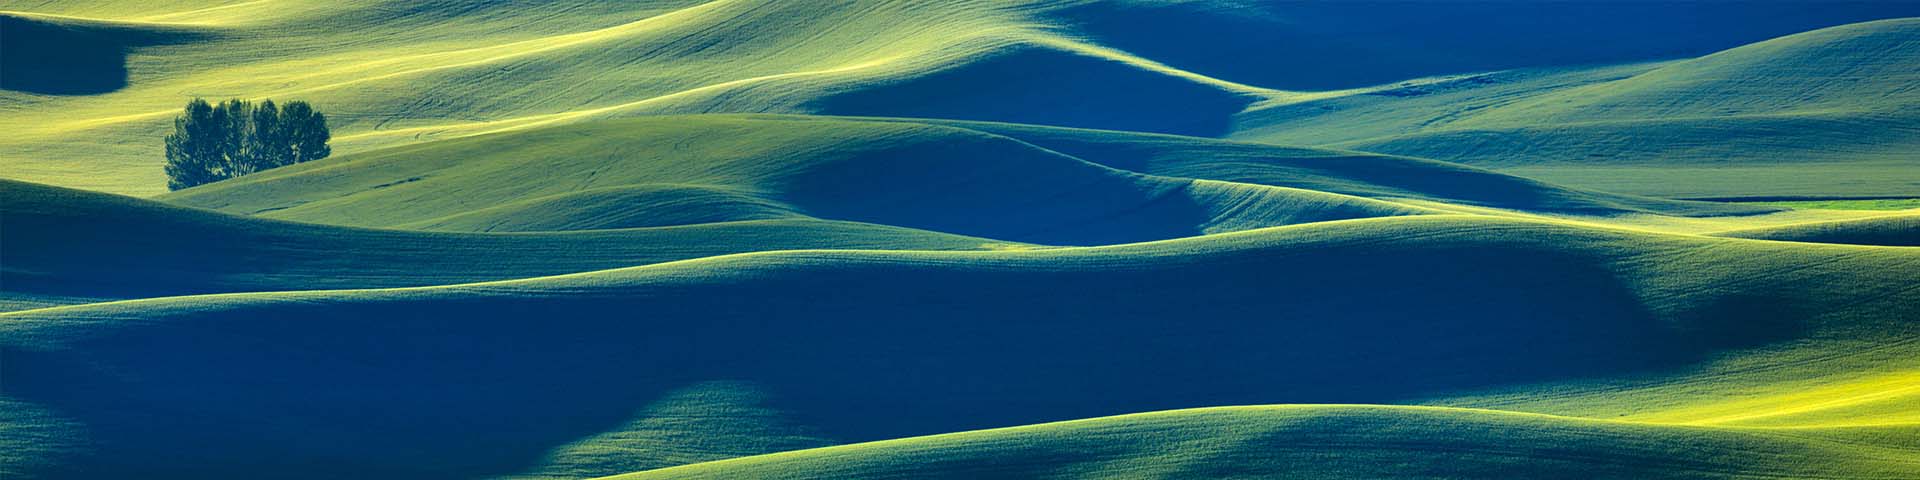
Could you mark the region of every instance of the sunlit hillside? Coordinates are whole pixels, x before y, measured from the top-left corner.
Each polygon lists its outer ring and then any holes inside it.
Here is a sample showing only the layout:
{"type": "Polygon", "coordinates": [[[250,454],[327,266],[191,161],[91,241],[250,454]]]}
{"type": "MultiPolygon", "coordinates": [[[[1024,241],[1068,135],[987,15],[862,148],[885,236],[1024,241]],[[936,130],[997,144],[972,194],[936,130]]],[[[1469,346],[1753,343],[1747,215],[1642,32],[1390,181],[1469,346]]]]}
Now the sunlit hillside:
{"type": "MultiPolygon", "coordinates": [[[[11,87],[0,93],[6,178],[140,195],[163,192],[157,140],[185,97],[304,97],[328,109],[336,119],[341,152],[516,128],[657,113],[761,112],[954,118],[1216,136],[1235,132],[1234,116],[1249,108],[1362,93],[1400,79],[1501,69],[1684,58],[1829,25],[1920,13],[1913,4],[1743,5],[1600,9],[1577,5],[1500,8],[1356,4],[1292,6],[1259,2],[839,0],[816,2],[654,0],[641,2],[570,0],[500,3],[369,0],[326,2],[267,0],[246,2],[0,1],[0,16],[8,25],[11,87]],[[1457,28],[1421,27],[1436,15],[1449,15],[1457,28]]],[[[1819,119],[1817,126],[1849,132],[1849,158],[1884,159],[1887,139],[1911,138],[1909,123],[1819,119]]],[[[1804,83],[1748,82],[1757,97],[1792,110],[1804,83]]],[[[1621,91],[1662,92],[1690,89],[1679,74],[1640,79],[1621,91]]],[[[1913,61],[1882,61],[1879,85],[1911,84],[1913,61]]],[[[1795,52],[1750,47],[1745,55],[1718,55],[1710,69],[1795,52]]],[[[1338,135],[1274,137],[1290,144],[1324,144],[1344,140],[1338,135]]],[[[1443,151],[1393,145],[1380,150],[1455,159],[1443,151]]],[[[1911,52],[1882,34],[1873,48],[1911,52]]],[[[1897,114],[1899,102],[1857,107],[1897,114]]],[[[1521,108],[1519,126],[1542,126],[1521,108]]],[[[1734,113],[1701,99],[1710,115],[1734,113]]],[[[1886,176],[1886,170],[1868,169],[1849,177],[1886,176]]],[[[1880,92],[1910,102],[1913,91],[1880,92]]],[[[1568,115],[1539,113],[1555,123],[1568,115]]],[[[1830,101],[1866,100],[1837,94],[1830,101]]]]}

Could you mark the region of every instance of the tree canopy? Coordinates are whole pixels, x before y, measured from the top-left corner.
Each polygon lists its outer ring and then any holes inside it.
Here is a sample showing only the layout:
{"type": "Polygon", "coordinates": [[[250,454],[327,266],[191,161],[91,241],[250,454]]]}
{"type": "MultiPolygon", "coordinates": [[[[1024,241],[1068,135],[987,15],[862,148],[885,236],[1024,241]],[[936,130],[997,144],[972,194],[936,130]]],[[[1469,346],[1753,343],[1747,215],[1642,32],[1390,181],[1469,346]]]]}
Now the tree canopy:
{"type": "Polygon", "coordinates": [[[198,97],[187,103],[182,114],[175,119],[174,131],[165,138],[169,190],[178,190],[277,167],[324,158],[330,155],[330,132],[323,114],[304,101],[290,101],[281,107],[268,98],[257,104],[244,100],[234,99],[212,104],[198,97]]]}

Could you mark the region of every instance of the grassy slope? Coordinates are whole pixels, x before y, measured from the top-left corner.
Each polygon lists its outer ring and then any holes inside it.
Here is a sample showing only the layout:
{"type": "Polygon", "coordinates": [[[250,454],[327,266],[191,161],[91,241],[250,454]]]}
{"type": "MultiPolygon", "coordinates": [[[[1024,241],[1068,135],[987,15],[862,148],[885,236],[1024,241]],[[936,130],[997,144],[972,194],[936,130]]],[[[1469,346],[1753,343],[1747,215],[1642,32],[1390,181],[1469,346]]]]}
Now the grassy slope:
{"type": "Polygon", "coordinates": [[[1876,211],[1920,209],[1920,198],[1900,198],[1898,199],[1845,199],[1823,200],[1787,200],[1752,202],[1758,204],[1789,207],[1799,209],[1876,211]]]}
{"type": "Polygon", "coordinates": [[[280,169],[159,197],[180,204],[283,219],[363,226],[415,226],[503,230],[509,228],[578,229],[608,226],[607,217],[639,207],[682,209],[684,215],[758,216],[786,212],[1034,243],[1091,245],[1172,238],[1213,232],[1325,220],[1432,212],[1424,208],[1314,191],[1142,175],[1101,166],[998,135],[934,125],[791,116],[722,116],[706,115],[626,119],[463,139],[383,150],[280,169]]]}
{"type": "MultiPolygon", "coordinates": [[[[1788,4],[1662,8],[1657,18],[1624,6],[1605,11],[1576,6],[1486,7],[1471,16],[1460,10],[1359,4],[1272,8],[1208,2],[835,0],[826,4],[749,0],[615,2],[558,0],[480,4],[451,1],[348,0],[165,4],[121,1],[0,1],[0,9],[79,16],[83,19],[7,14],[10,22],[105,25],[144,36],[186,29],[194,35],[164,42],[119,42],[100,68],[125,71],[124,85],[82,95],[0,90],[0,154],[14,161],[0,167],[2,177],[141,195],[161,192],[160,143],[168,118],[188,96],[305,97],[330,114],[341,153],[425,140],[617,116],[665,113],[770,112],[956,118],[1205,135],[1227,134],[1233,114],[1257,102],[1325,96],[1279,90],[1357,87],[1387,79],[1560,61],[1591,62],[1698,53],[1819,26],[1912,13],[1908,5],[1858,3],[1810,8],[1788,4]],[[1644,41],[1618,41],[1619,33],[1600,25],[1631,26],[1644,41]],[[1272,62],[1238,61],[1251,55],[1278,59],[1272,62]],[[1143,35],[1139,32],[1193,32],[1188,35],[1143,35]]],[[[30,56],[74,57],[60,47],[80,44],[36,37],[8,45],[31,45],[30,56]]],[[[89,81],[96,76],[69,75],[65,81],[89,81]]]]}
{"type": "Polygon", "coordinates": [[[1791,195],[1909,195],[1916,180],[1907,153],[1920,147],[1913,114],[1920,101],[1909,86],[1920,78],[1915,43],[1920,37],[1920,20],[1901,19],[1842,26],[1762,42],[1687,61],[1567,70],[1509,72],[1411,83],[1350,96],[1303,103],[1276,103],[1242,114],[1239,137],[1267,141],[1322,144],[1464,162],[1558,182],[1623,192],[1688,197],[1791,195]]]}
{"type": "Polygon", "coordinates": [[[237,216],[126,197],[0,180],[0,238],[6,260],[1,271],[0,306],[9,309],[92,300],[231,292],[417,286],[541,276],[646,264],[732,253],[787,248],[938,249],[975,249],[999,242],[887,226],[797,218],[571,233],[497,235],[379,230],[316,225],[237,216]]]}
{"type": "Polygon", "coordinates": [[[1920,215],[1887,215],[1859,219],[1811,223],[1724,232],[1716,235],[1729,237],[1788,241],[1897,246],[1920,246],[1920,215]]]}
{"type": "Polygon", "coordinates": [[[1151,174],[1298,188],[1390,200],[1408,199],[1455,205],[1468,205],[1540,213],[1560,213],[1590,216],[1606,216],[1633,213],[1685,216],[1719,216],[1759,214],[1773,211],[1755,206],[1669,200],[1570,188],[1453,163],[1352,151],[1280,146],[1167,135],[963,121],[935,121],[939,123],[1003,135],[1114,168],[1151,174]]]}
{"type": "MultiPolygon", "coordinates": [[[[1592,479],[1903,478],[1920,469],[1914,447],[1884,448],[1826,439],[1871,429],[1751,429],[1628,423],[1483,410],[1406,407],[1301,405],[1260,407],[1230,407],[1160,412],[914,438],[744,458],[611,477],[621,480],[737,478],[794,479],[814,478],[913,479],[1027,478],[1040,479],[1099,478],[1128,479],[1189,478],[1587,478],[1592,479]]],[[[1919,428],[1878,431],[1889,444],[1918,440],[1919,428]]]]}
{"type": "MultiPolygon", "coordinates": [[[[1776,412],[1788,425],[1842,425],[1913,416],[1914,392],[1888,379],[1920,370],[1911,312],[1920,256],[1915,250],[1670,236],[1471,216],[1420,216],[1331,222],[1127,246],[1018,252],[800,252],[747,254],[540,280],[410,290],[251,294],[135,301],[10,313],[3,322],[9,398],[58,408],[61,418],[84,426],[93,454],[63,463],[70,473],[217,476],[243,469],[309,465],[287,475],[459,477],[535,470],[556,446],[589,438],[619,438],[637,408],[690,384],[719,379],[750,382],[784,399],[776,406],[827,438],[861,441],[1132,412],[1221,404],[1434,402],[1608,418],[1634,414],[1682,424],[1776,412]]],[[[1780,456],[1817,470],[1825,451],[1785,441],[1780,456]]],[[[1404,466],[1443,469],[1455,457],[1411,453],[1404,466]]],[[[1708,448],[1702,457],[1747,451],[1708,448]]],[[[1359,448],[1324,455],[1371,455],[1359,448]]]]}
{"type": "Polygon", "coordinates": [[[804,216],[871,222],[1035,243],[1080,245],[1158,239],[1323,220],[1445,211],[1514,216],[1547,216],[1665,231],[1699,233],[1858,217],[1863,213],[1786,211],[1776,206],[1677,201],[1573,189],[1471,167],[1405,157],[1222,141],[1191,137],[980,122],[772,115],[696,115],[595,122],[365,152],[164,195],[162,200],[237,213],[330,224],[476,232],[581,230],[804,216]]]}

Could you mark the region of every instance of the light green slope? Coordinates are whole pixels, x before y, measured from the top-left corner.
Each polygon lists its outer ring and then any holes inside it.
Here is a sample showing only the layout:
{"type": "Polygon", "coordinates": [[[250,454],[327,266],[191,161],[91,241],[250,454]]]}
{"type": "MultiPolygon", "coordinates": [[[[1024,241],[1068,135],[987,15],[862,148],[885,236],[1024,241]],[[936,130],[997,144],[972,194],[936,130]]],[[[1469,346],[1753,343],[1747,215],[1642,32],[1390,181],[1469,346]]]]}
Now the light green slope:
{"type": "Polygon", "coordinates": [[[1761,42],[1682,62],[1677,62],[1622,80],[1561,91],[1552,95],[1528,99],[1457,122],[1462,127],[1513,126],[1617,121],[1624,118],[1645,119],[1824,113],[1897,112],[1920,101],[1912,87],[1920,78],[1920,17],[1845,25],[1761,42]]]}
{"type": "Polygon", "coordinates": [[[1665,63],[1513,72],[1422,80],[1308,102],[1274,101],[1241,114],[1234,138],[1287,143],[1325,145],[1470,163],[1555,182],[1621,192],[1683,197],[1911,195],[1917,181],[1910,152],[1919,149],[1920,97],[1911,86],[1920,80],[1920,19],[1899,19],[1840,26],[1762,42],[1695,59],[1665,63]]]}
{"type": "Polygon", "coordinates": [[[611,477],[620,480],[753,478],[765,479],[963,479],[986,478],[1069,479],[1253,478],[1272,479],[1384,478],[1450,479],[1463,478],[1705,479],[1801,478],[1894,479],[1920,472],[1920,450],[1905,442],[1920,441],[1920,426],[1837,429],[1748,429],[1630,423],[1483,410],[1408,407],[1300,405],[1214,408],[1149,413],[904,439],[742,458],[611,477]],[[1884,441],[1878,445],[1832,440],[1853,435],[1873,435],[1884,441]]]}
{"type": "Polygon", "coordinates": [[[749,251],[811,248],[902,249],[977,249],[1006,243],[895,227],[799,217],[680,226],[569,233],[496,235],[379,230],[328,226],[235,216],[126,197],[0,180],[0,250],[6,259],[0,269],[0,309],[8,310],[95,300],[228,292],[417,286],[541,276],[622,267],[749,251]]]}
{"type": "Polygon", "coordinates": [[[0,171],[5,177],[135,194],[160,193],[160,139],[171,115],[189,96],[306,98],[328,113],[335,127],[337,152],[346,153],[397,143],[615,116],[664,113],[769,112],[928,116],[1028,121],[1167,131],[1223,131],[1225,118],[1267,92],[1167,68],[1154,62],[1086,43],[1044,23],[1025,2],[836,1],[825,3],[718,0],[707,2],[607,2],[562,0],[484,5],[443,2],[358,0],[269,7],[265,4],[160,16],[153,7],[21,5],[21,9],[97,15],[132,25],[153,17],[215,32],[203,42],[136,48],[126,57],[127,88],[92,95],[57,96],[0,91],[0,127],[14,132],[0,143],[0,154],[16,160],[0,171]]]}
{"type": "MultiPolygon", "coordinates": [[[[595,439],[628,438],[637,411],[681,388],[713,380],[745,381],[784,399],[781,409],[822,437],[855,442],[1174,408],[1261,403],[1432,403],[1675,424],[1831,427],[1914,422],[1920,332],[1912,321],[1920,253],[1912,249],[1716,239],[1469,216],[1431,215],[1318,223],[1125,246],[1008,252],[767,252],[543,279],[422,289],[245,294],[132,301],[18,312],[0,316],[11,399],[51,407],[78,429],[40,428],[84,438],[90,452],[43,471],[71,475],[224,476],[266,467],[293,477],[394,476],[449,478],[526,473],[595,439]]],[[[1882,456],[1836,456],[1807,442],[1774,442],[1783,472],[1871,472],[1882,456]]],[[[1697,451],[1648,450],[1672,466],[1773,451],[1710,442],[1697,451]]],[[[1505,441],[1471,419],[1424,434],[1462,441],[1505,441]]],[[[1474,468],[1454,453],[1403,457],[1409,469],[1474,468]]],[[[1341,465],[1382,459],[1358,442],[1319,454],[1341,465]]],[[[1664,430],[1690,442],[1742,441],[1707,430],[1664,430]]],[[[1901,444],[1865,435],[1843,438],[1865,450],[1901,444]]],[[[999,464],[1074,462],[1045,456],[1001,458],[999,464]]],[[[7,431],[8,443],[49,436],[7,431]]]]}
{"type": "Polygon", "coordinates": [[[1326,93],[1320,96],[1293,99],[1283,98],[1252,106],[1234,117],[1233,131],[1227,138],[1291,145],[1323,145],[1419,133],[1431,126],[1445,126],[1448,122],[1467,117],[1484,110],[1577,87],[1622,80],[1674,62],[1639,62],[1616,65],[1582,66],[1552,66],[1412,79],[1373,87],[1326,93]]]}
{"type": "Polygon", "coordinates": [[[800,214],[1034,243],[1089,245],[1163,239],[1223,231],[1326,220],[1426,213],[1431,209],[1316,191],[1152,176],[1108,168],[999,135],[935,125],[796,116],[699,115],[624,119],[477,137],[382,150],[288,167],[161,196],[167,202],[272,218],[360,226],[487,230],[571,230],[664,222],[800,214]],[[675,210],[658,216],[634,216],[650,208],[675,210]]]}
{"type": "MultiPolygon", "coordinates": [[[[1513,41],[1463,38],[1442,46],[1410,42],[1395,25],[1430,25],[1416,7],[1384,12],[1362,6],[1320,5],[1284,9],[1206,2],[837,0],[820,3],[745,0],[616,2],[564,0],[479,4],[445,1],[354,0],[334,2],[279,0],[225,5],[134,2],[0,2],[0,10],[59,14],[0,13],[15,25],[88,25],[114,32],[91,62],[121,78],[81,94],[51,94],[30,89],[0,90],[0,152],[3,177],[140,195],[162,192],[161,142],[174,111],[190,96],[307,98],[331,115],[338,152],[611,117],[670,113],[757,112],[952,118],[1215,136],[1233,133],[1237,122],[1249,139],[1303,138],[1262,113],[1370,93],[1401,94],[1406,88],[1299,92],[1267,88],[1310,77],[1343,88],[1397,69],[1415,75],[1511,64],[1500,51],[1513,41]],[[1374,34],[1347,35],[1314,27],[1330,21],[1374,34]],[[1479,59],[1445,67],[1449,52],[1471,52],[1479,59]],[[1193,35],[1142,36],[1139,32],[1189,32],[1193,35]],[[1375,26],[1359,18],[1393,15],[1375,26]]],[[[1481,92],[1516,110],[1463,112],[1488,118],[1448,127],[1461,105],[1387,109],[1446,112],[1393,114],[1395,121],[1327,123],[1324,129],[1385,135],[1451,128],[1496,132],[1553,125],[1740,115],[1887,114],[1819,122],[1823,130],[1853,133],[1847,140],[1802,135],[1788,152],[1817,159],[1890,162],[1913,119],[1897,115],[1911,99],[1896,87],[1911,79],[1906,31],[1864,32],[1899,23],[1880,22],[1837,32],[1790,37],[1694,61],[1668,64],[1613,92],[1597,92],[1634,67],[1481,92]],[[1573,96],[1514,100],[1506,96],[1550,87],[1573,96]],[[1805,78],[1869,78],[1811,85],[1805,78]]],[[[1674,39],[1688,47],[1639,45],[1606,55],[1593,49],[1608,42],[1567,42],[1522,54],[1533,61],[1618,58],[1617,53],[1694,51],[1701,41],[1674,39]]],[[[15,58],[74,43],[66,35],[33,33],[9,46],[15,58]]],[[[1734,142],[1717,150],[1686,150],[1684,134],[1669,142],[1686,155],[1751,154],[1753,135],[1721,131],[1734,142]]],[[[1394,153],[1424,153],[1408,139],[1392,147],[1394,153]]],[[[1510,144],[1481,155],[1520,156],[1510,144]]],[[[1560,159],[1585,159],[1588,152],[1558,151],[1560,159]]],[[[1696,12],[1706,23],[1743,23],[1696,12]]],[[[1621,153],[1616,163],[1650,159],[1621,153]]],[[[1340,140],[1308,137],[1317,146],[1340,140]]],[[[1637,193],[1686,194],[1649,188],[1637,193]]],[[[1631,16],[1610,21],[1647,24],[1631,16]]],[[[1486,20],[1506,30],[1522,26],[1486,20]]],[[[1775,121],[1754,128],[1785,128],[1775,121]]]]}

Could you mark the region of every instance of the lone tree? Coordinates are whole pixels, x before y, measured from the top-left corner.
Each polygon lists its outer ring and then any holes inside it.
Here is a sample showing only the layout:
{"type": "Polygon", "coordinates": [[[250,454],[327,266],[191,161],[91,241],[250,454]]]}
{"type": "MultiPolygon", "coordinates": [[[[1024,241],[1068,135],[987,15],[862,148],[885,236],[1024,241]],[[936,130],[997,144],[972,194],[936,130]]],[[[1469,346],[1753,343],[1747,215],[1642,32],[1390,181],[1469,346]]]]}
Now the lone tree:
{"type": "Polygon", "coordinates": [[[302,101],[291,101],[281,107],[269,99],[257,105],[238,99],[212,104],[196,97],[186,105],[183,114],[176,118],[174,132],[165,138],[167,163],[165,167],[170,190],[178,190],[277,167],[324,158],[330,155],[330,134],[324,115],[302,101]]]}

